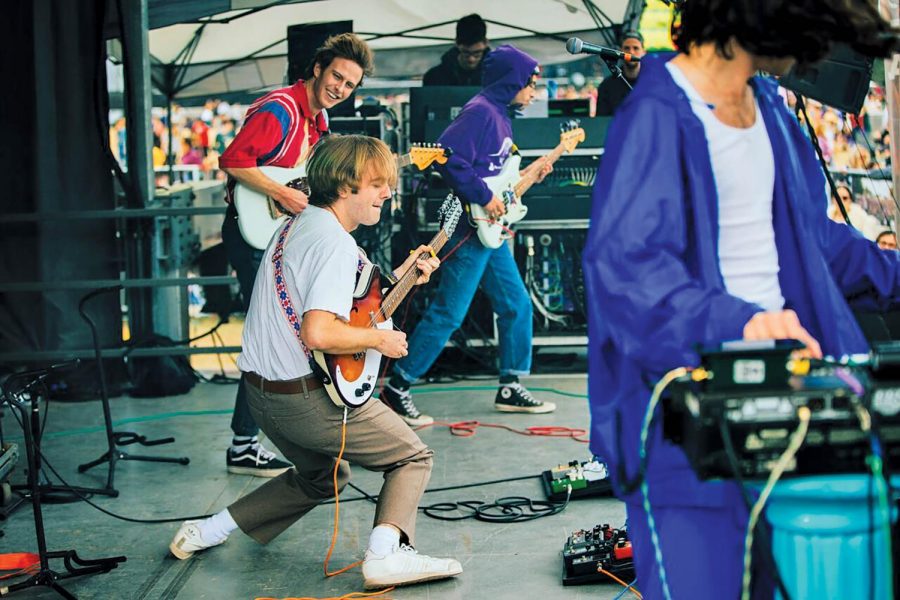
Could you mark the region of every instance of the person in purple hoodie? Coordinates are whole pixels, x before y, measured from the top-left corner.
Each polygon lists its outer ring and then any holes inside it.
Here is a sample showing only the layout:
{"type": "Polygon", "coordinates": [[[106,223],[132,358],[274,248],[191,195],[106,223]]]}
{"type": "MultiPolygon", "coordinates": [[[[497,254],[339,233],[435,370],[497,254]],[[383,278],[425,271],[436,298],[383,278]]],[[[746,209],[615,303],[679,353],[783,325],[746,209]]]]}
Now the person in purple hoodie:
{"type": "MultiPolygon", "coordinates": [[[[487,295],[496,314],[499,333],[499,386],[494,407],[501,412],[544,413],[553,411],[556,405],[535,399],[517,378],[530,373],[532,346],[532,312],[530,299],[508,244],[492,249],[484,247],[471,227],[459,226],[447,246],[453,253],[444,259],[439,287],[425,315],[409,339],[409,354],[395,364],[391,377],[380,397],[413,427],[433,423],[432,417],[422,414],[411,401],[410,385],[427,372],[465,316],[479,284],[487,295]]],[[[513,150],[510,112],[529,104],[534,97],[539,68],[535,59],[511,46],[503,44],[485,58],[481,92],[471,99],[438,140],[444,147],[453,148],[453,154],[439,170],[450,186],[464,202],[480,204],[494,218],[505,213],[505,204],[488,189],[483,178],[498,174],[513,150]]],[[[535,161],[522,174],[529,175],[536,169],[540,181],[553,168],[545,161],[535,161]]]]}

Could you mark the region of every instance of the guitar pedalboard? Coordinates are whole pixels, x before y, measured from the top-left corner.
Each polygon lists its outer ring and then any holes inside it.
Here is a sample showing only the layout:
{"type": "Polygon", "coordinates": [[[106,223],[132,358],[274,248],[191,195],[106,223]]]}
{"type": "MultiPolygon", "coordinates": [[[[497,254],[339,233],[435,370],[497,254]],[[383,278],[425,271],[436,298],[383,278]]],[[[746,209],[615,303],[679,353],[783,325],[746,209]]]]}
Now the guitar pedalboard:
{"type": "Polygon", "coordinates": [[[613,580],[599,570],[601,569],[630,584],[635,577],[632,547],[625,527],[618,529],[611,528],[608,523],[584,530],[577,530],[569,536],[562,551],[563,561],[563,570],[562,581],[564,586],[580,585],[591,583],[609,583],[613,580]]]}
{"type": "Polygon", "coordinates": [[[612,487],[606,465],[601,461],[595,458],[590,461],[583,462],[573,461],[542,472],[541,477],[545,493],[549,501],[565,501],[568,495],[568,489],[571,485],[571,499],[598,496],[612,496],[612,487]]]}

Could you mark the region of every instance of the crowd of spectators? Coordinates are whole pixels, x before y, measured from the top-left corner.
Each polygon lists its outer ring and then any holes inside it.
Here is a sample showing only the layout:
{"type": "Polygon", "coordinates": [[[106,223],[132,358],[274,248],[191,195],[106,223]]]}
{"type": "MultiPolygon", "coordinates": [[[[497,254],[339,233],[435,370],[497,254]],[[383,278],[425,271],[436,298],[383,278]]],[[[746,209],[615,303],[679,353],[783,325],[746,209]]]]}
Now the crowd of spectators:
{"type": "MultiPolygon", "coordinates": [[[[869,229],[891,229],[896,219],[897,209],[890,191],[890,139],[887,108],[883,89],[873,84],[859,115],[847,114],[812,100],[806,102],[807,112],[823,155],[838,183],[846,184],[854,193],[853,202],[871,218],[869,229]],[[881,171],[885,172],[887,181],[876,181],[869,175],[881,171]]],[[[210,99],[201,107],[174,106],[172,113],[172,135],[175,141],[172,163],[179,172],[178,179],[223,177],[217,168],[219,156],[236,135],[247,106],[210,99]]],[[[169,183],[168,169],[170,149],[165,109],[154,108],[152,117],[153,159],[158,185],[169,183]]],[[[598,87],[594,78],[572,78],[560,84],[550,83],[540,93],[557,98],[590,98],[592,111],[596,105],[598,87]]],[[[117,114],[110,120],[110,148],[121,164],[125,165],[126,137],[125,118],[117,114]]],[[[406,94],[383,97],[380,102],[399,111],[399,104],[409,99],[406,94]]],[[[793,107],[794,97],[791,92],[785,92],[786,101],[793,107]]],[[[840,220],[833,203],[828,210],[840,220]]]]}

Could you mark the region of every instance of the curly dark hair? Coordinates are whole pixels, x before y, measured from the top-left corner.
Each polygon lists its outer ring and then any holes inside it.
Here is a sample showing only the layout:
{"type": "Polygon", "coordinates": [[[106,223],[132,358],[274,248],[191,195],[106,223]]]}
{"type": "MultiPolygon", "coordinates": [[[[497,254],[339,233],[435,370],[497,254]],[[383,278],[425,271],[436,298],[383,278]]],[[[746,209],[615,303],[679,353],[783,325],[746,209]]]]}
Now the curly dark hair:
{"type": "Polygon", "coordinates": [[[801,63],[813,63],[825,57],[834,43],[844,43],[862,54],[875,57],[885,57],[897,50],[900,32],[883,19],[871,0],[686,0],[680,5],[681,23],[677,43],[680,50],[688,53],[692,44],[714,43],[718,53],[726,58],[731,58],[729,43],[732,38],[744,49],[754,55],[766,57],[792,57],[801,63]]]}

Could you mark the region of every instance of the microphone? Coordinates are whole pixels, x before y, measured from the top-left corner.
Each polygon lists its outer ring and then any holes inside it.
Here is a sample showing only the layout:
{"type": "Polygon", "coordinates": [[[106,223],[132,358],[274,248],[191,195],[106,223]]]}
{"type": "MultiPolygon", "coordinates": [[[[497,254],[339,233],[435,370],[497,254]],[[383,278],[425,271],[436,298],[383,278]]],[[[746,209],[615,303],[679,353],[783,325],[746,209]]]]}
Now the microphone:
{"type": "Polygon", "coordinates": [[[571,54],[587,54],[598,55],[605,59],[616,60],[621,59],[625,62],[632,63],[636,63],[640,62],[640,58],[629,53],[621,52],[621,51],[585,42],[576,36],[568,39],[566,46],[566,50],[571,54]]]}

